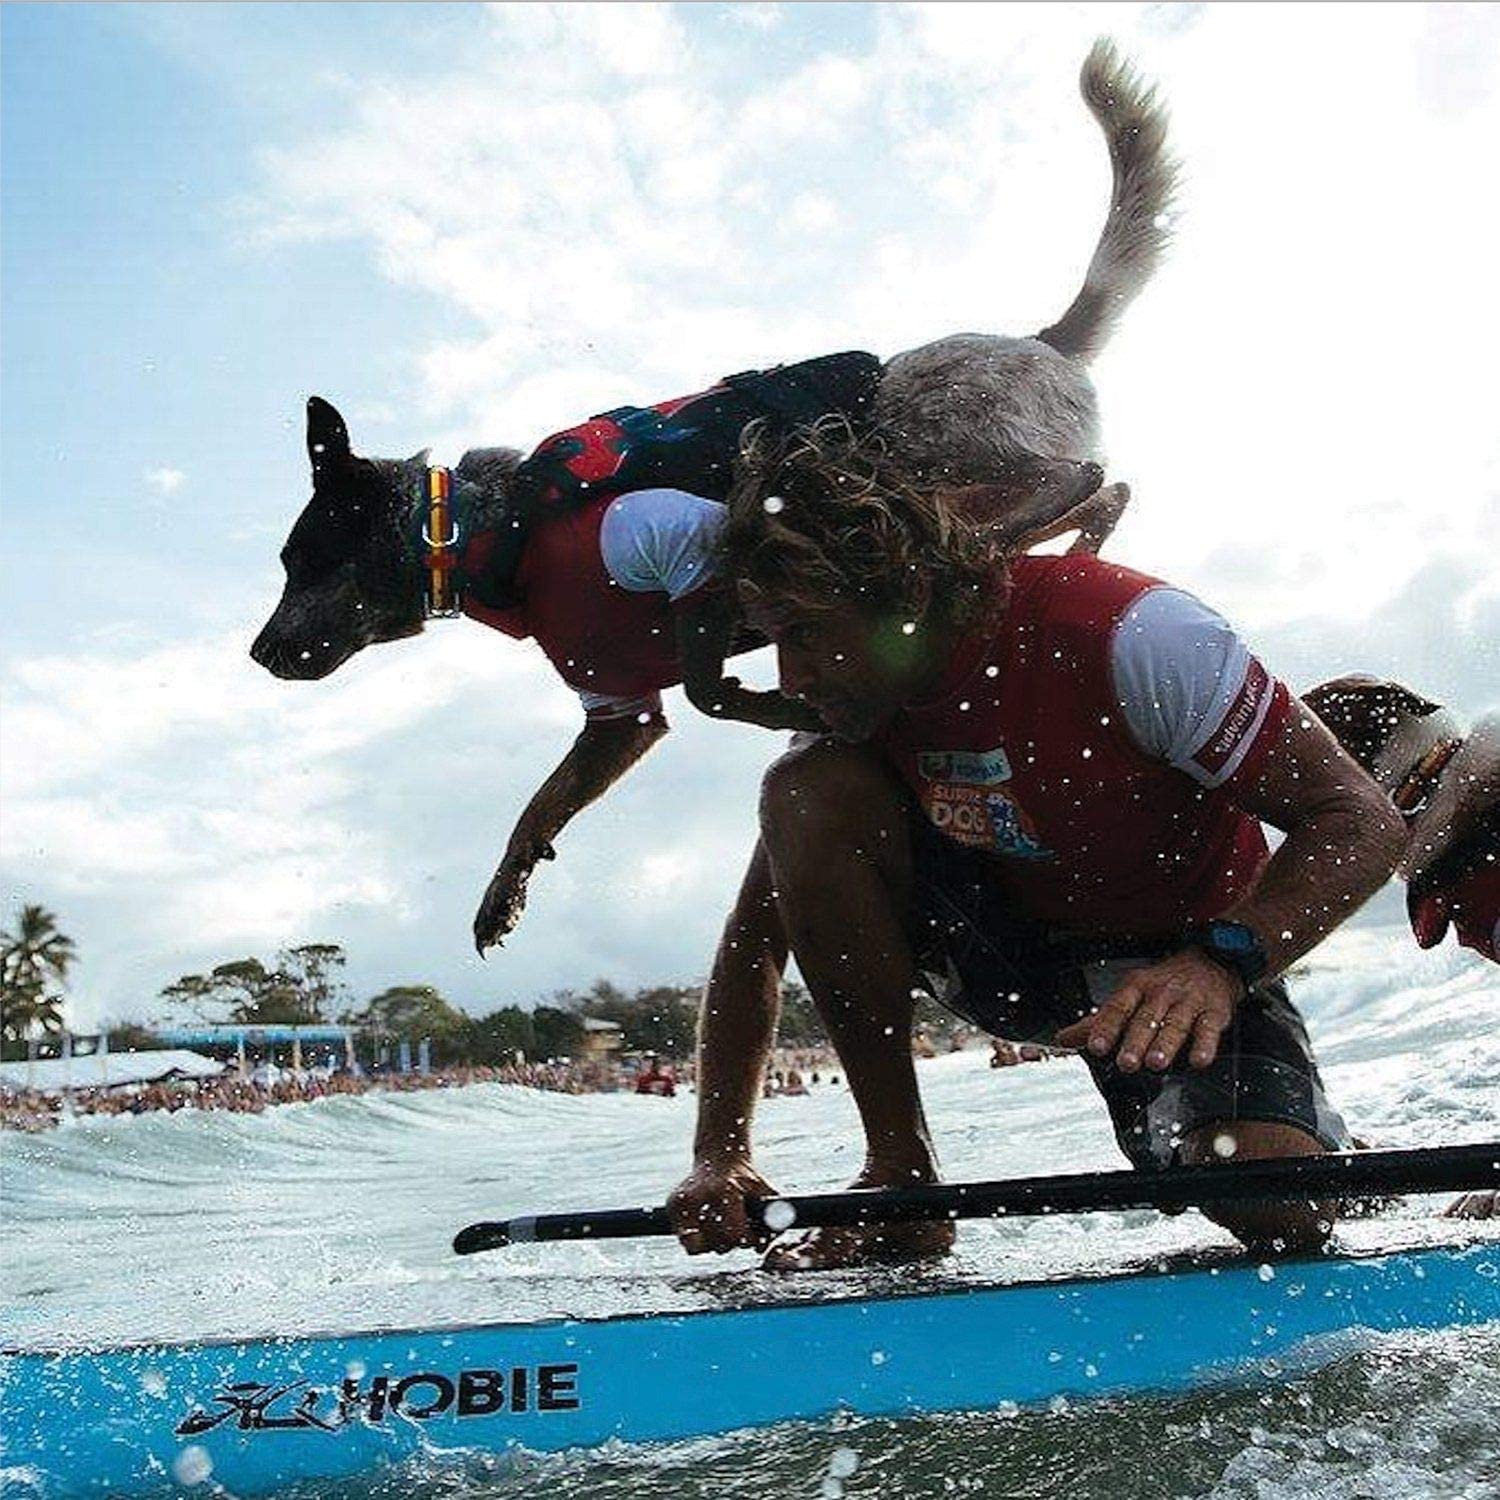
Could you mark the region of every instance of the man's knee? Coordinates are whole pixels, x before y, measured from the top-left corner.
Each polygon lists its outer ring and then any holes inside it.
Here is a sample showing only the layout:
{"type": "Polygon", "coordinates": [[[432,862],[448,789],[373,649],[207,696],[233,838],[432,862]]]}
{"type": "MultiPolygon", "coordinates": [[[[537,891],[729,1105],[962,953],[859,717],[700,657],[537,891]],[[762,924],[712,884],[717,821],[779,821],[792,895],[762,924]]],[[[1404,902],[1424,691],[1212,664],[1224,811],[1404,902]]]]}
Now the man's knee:
{"type": "MultiPolygon", "coordinates": [[[[1312,1253],[1323,1248],[1331,1234],[1338,1206],[1334,1201],[1288,1199],[1226,1204],[1204,1209],[1205,1216],[1236,1236],[1250,1251],[1261,1255],[1312,1253]]],[[[1185,1138],[1180,1154],[1183,1165],[1325,1154],[1325,1147],[1312,1135],[1296,1127],[1269,1122],[1227,1122],[1204,1127],[1185,1138]]]]}
{"type": "Polygon", "coordinates": [[[783,857],[791,850],[810,848],[829,839],[837,842],[888,839],[899,829],[904,832],[904,811],[896,784],[882,761],[869,750],[824,739],[792,749],[771,765],[763,776],[760,800],[760,823],[763,837],[774,856],[783,857]]]}
{"type": "Polygon", "coordinates": [[[785,965],[787,954],[787,939],[778,906],[768,857],[764,844],[758,844],[732,909],[725,923],[715,961],[715,970],[759,971],[767,962],[778,970],[785,965]]]}

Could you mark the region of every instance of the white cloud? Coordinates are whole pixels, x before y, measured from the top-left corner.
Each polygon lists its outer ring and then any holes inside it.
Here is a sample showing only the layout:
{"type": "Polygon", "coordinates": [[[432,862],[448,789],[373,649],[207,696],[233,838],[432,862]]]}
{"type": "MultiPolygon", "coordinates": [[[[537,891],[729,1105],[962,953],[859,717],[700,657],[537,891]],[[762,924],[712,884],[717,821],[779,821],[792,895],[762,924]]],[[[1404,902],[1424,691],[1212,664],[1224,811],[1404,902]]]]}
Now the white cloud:
{"type": "Polygon", "coordinates": [[[420,358],[427,410],[473,440],[527,443],[593,409],[688,389],[722,370],[860,344],[886,353],[964,326],[1026,332],[1056,315],[1075,289],[1099,225],[1108,181],[1103,147],[1073,88],[1077,65],[1095,31],[1109,29],[1165,88],[1189,177],[1178,249],[1099,367],[1106,423],[1119,469],[1139,495],[1120,541],[1160,569],[1194,574],[1225,537],[1254,532],[1277,558],[1308,554],[1311,570],[1279,566],[1222,601],[1244,617],[1271,619],[1316,592],[1327,608],[1348,611],[1395,592],[1421,561],[1409,528],[1448,546],[1472,535],[1500,477],[1483,352],[1500,340],[1500,313],[1481,295],[1498,214],[1480,182],[1500,120],[1493,68],[1464,65],[1461,108],[1433,109],[1434,91],[1466,47],[1482,55],[1494,21],[1466,9],[1371,11],[1360,27],[1356,68],[1342,11],[944,5],[881,8],[866,39],[801,50],[791,72],[744,67],[744,39],[723,58],[684,12],[640,11],[640,29],[597,7],[494,11],[492,42],[444,79],[445,130],[432,132],[425,79],[372,83],[343,128],[269,157],[263,210],[270,222],[369,239],[392,277],[432,290],[469,314],[476,330],[420,358]]]}
{"type": "Polygon", "coordinates": [[[800,193],[792,200],[786,211],[786,220],[789,228],[800,234],[820,234],[832,228],[839,222],[839,212],[831,200],[822,194],[812,193],[800,193]]]}
{"type": "Polygon", "coordinates": [[[166,497],[174,494],[180,489],[187,479],[186,473],[180,469],[168,466],[161,466],[146,471],[144,478],[148,486],[161,496],[166,497]]]}
{"type": "MultiPolygon", "coordinates": [[[[1500,451],[1492,411],[1500,307],[1488,293],[1500,208],[1484,191],[1500,123],[1495,9],[1447,6],[1339,8],[969,6],[879,6],[830,41],[787,41],[776,7],[708,8],[496,6],[477,45],[442,68],[330,81],[318,127],[263,153],[254,224],[305,262],[365,251],[390,281],[438,300],[446,315],[383,411],[421,410],[441,453],[495,441],[526,445],[590,412],[688,390],[729,369],[861,345],[885,354],[963,327],[1025,333],[1057,315],[1077,286],[1104,213],[1108,164],[1073,82],[1092,35],[1109,29],[1168,95],[1189,177],[1177,248],[1097,369],[1114,464],[1138,496],[1112,553],[1198,589],[1267,643],[1298,681],[1360,663],[1477,695],[1500,592],[1500,451]]],[[[231,637],[171,646],[102,636],[86,654],[16,663],[4,680],[5,859],[17,882],[75,902],[89,972],[117,996],[243,946],[325,934],[348,941],[372,974],[411,955],[470,1004],[528,997],[607,969],[627,982],[702,973],[752,835],[755,779],[776,741],[676,711],[678,733],[565,835],[560,861],[539,871],[524,927],[488,967],[463,955],[469,915],[516,812],[572,737],[577,707],[532,651],[468,626],[366,656],[324,685],[275,684],[243,660],[248,625],[231,637]]],[[[185,480],[165,466],[145,481],[164,495],[185,480]]]]}
{"type": "Polygon", "coordinates": [[[770,0],[738,0],[721,8],[722,14],[733,24],[753,31],[768,32],[779,26],[785,17],[785,6],[770,0]]]}

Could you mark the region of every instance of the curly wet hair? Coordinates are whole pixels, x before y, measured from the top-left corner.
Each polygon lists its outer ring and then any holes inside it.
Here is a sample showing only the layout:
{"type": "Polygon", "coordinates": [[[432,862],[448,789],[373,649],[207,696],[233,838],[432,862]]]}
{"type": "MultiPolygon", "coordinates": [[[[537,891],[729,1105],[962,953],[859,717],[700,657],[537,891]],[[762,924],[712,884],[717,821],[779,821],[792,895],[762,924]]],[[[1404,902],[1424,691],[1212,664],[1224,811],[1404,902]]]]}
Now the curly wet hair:
{"type": "Polygon", "coordinates": [[[922,486],[892,461],[879,437],[857,435],[844,418],[831,416],[780,439],[761,421],[745,428],[719,548],[719,574],[775,605],[810,614],[850,602],[879,613],[935,614],[946,623],[971,626],[998,604],[1004,592],[1007,545],[993,529],[966,519],[952,497],[922,486]]]}

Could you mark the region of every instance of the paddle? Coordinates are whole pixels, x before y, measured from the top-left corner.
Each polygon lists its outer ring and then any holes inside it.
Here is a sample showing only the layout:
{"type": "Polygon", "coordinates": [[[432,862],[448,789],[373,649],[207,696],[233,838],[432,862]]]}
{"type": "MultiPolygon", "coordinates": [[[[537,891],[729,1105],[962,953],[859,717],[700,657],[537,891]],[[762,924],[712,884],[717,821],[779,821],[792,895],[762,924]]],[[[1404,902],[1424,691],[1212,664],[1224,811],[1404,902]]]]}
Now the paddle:
{"type": "MultiPolygon", "coordinates": [[[[796,1226],[832,1226],[1095,1211],[1142,1207],[1177,1209],[1229,1202],[1500,1189],[1500,1141],[1459,1146],[1293,1157],[1175,1168],[1156,1172],[1124,1171],[1060,1175],[1003,1181],[852,1190],[750,1201],[751,1218],[778,1232],[796,1226]]],[[[468,1254],[529,1242],[670,1235],[674,1230],[666,1207],[530,1216],[468,1225],[453,1240],[455,1253],[468,1254]]]]}

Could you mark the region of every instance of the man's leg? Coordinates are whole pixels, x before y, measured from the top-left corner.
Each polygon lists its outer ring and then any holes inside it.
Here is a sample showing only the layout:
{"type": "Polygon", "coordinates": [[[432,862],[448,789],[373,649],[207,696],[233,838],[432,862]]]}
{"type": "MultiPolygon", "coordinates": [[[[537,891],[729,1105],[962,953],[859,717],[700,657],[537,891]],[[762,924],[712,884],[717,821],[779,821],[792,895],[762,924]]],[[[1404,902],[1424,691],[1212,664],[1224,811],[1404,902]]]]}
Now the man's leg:
{"type": "MultiPolygon", "coordinates": [[[[1204,1215],[1233,1234],[1252,1252],[1263,1254],[1308,1253],[1321,1249],[1330,1235],[1339,1208],[1335,1200],[1254,1202],[1203,1208],[1204,1215]]],[[[1287,1124],[1253,1121],[1226,1122],[1203,1125],[1184,1138],[1179,1155],[1183,1165],[1325,1154],[1326,1147],[1313,1135],[1287,1124]]]]}
{"type": "MultiPolygon", "coordinates": [[[[936,1180],[936,1162],[919,1098],[911,1047],[914,964],[904,923],[913,894],[908,807],[887,769],[869,752],[825,740],[787,755],[770,769],[763,784],[760,824],[789,941],[854,1093],[866,1135],[866,1161],[855,1185],[897,1185],[936,1180]]],[[[866,1258],[913,1259],[947,1252],[954,1238],[951,1224],[818,1231],[795,1244],[773,1250],[766,1263],[776,1269],[812,1269],[866,1258]]]]}
{"type": "MultiPolygon", "coordinates": [[[[1123,1075],[1111,1063],[1089,1059],[1091,1075],[1110,1109],[1118,1142],[1135,1167],[1158,1171],[1172,1166],[1320,1154],[1353,1146],[1345,1123],[1326,1097],[1306,1028],[1280,980],[1265,983],[1243,999],[1211,1065],[1199,1069],[1180,1062],[1164,1073],[1142,1069],[1123,1075]]],[[[1327,1241],[1340,1208],[1335,1201],[1259,1201],[1205,1209],[1204,1213],[1261,1256],[1316,1251],[1327,1241]]],[[[1100,965],[1089,987],[1096,1002],[1116,985],[1129,964],[1100,965]]]]}

